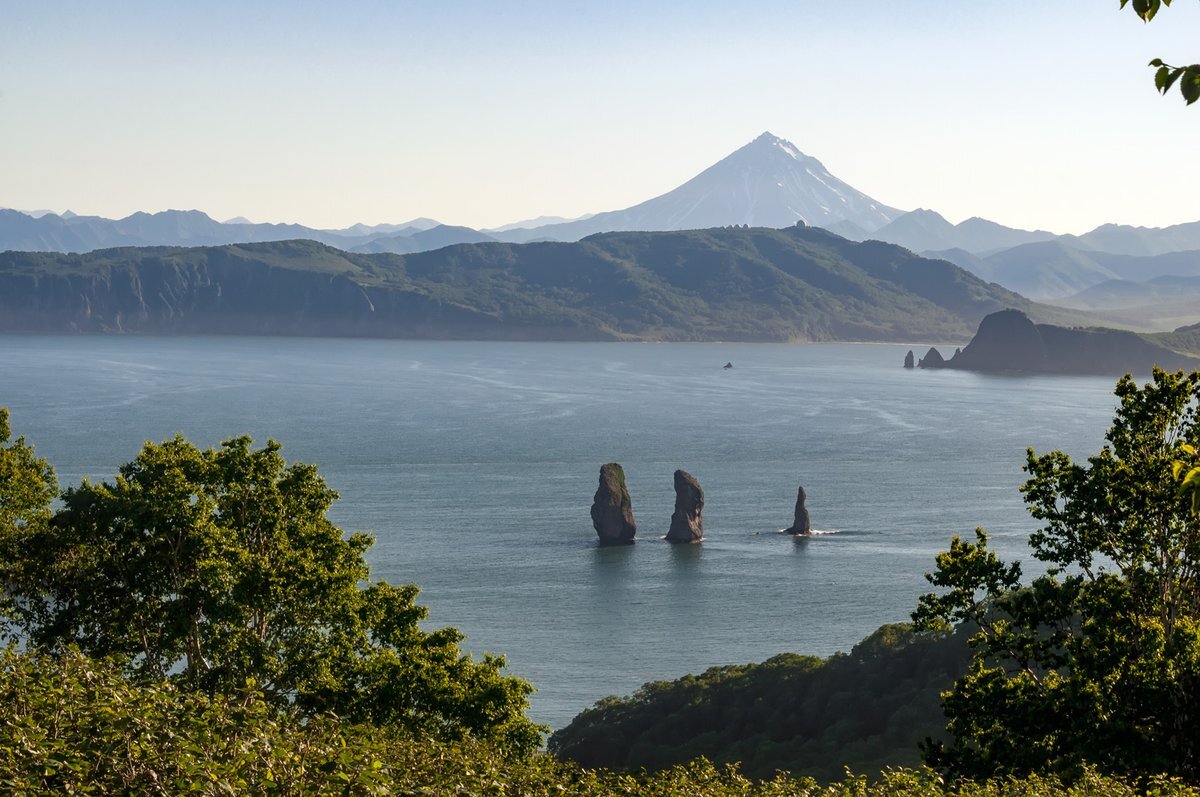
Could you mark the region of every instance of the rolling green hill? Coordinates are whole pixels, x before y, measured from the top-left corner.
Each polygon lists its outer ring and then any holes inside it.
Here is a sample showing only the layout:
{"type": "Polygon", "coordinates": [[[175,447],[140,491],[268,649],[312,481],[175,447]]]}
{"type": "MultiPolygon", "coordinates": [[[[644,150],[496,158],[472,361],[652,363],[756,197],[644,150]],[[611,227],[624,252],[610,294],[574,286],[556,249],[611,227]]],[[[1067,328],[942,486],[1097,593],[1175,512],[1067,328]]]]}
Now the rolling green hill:
{"type": "Polygon", "coordinates": [[[1087,321],[1081,314],[1038,305],[998,286],[988,284],[946,261],[928,260],[899,247],[875,241],[855,243],[814,227],[730,228],[678,232],[598,234],[576,243],[467,244],[411,255],[349,253],[307,240],[192,248],[160,247],[109,249],[81,255],[7,252],[0,255],[0,331],[271,334],[434,338],[480,338],[560,340],[965,341],[985,314],[1008,307],[1020,308],[1039,320],[1067,323],[1087,321]]]}
{"type": "Polygon", "coordinates": [[[827,781],[839,778],[847,765],[856,771],[877,771],[889,767],[919,765],[919,743],[926,737],[941,737],[945,724],[939,696],[965,668],[969,655],[964,629],[945,637],[917,636],[905,624],[885,625],[854,647],[851,653],[826,658],[783,653],[760,664],[715,667],[699,675],[646,684],[631,696],[604,698],[551,736],[548,746],[551,754],[590,767],[656,771],[703,756],[717,763],[739,762],[744,772],[755,777],[772,777],[778,770],[808,775],[827,781]]]}

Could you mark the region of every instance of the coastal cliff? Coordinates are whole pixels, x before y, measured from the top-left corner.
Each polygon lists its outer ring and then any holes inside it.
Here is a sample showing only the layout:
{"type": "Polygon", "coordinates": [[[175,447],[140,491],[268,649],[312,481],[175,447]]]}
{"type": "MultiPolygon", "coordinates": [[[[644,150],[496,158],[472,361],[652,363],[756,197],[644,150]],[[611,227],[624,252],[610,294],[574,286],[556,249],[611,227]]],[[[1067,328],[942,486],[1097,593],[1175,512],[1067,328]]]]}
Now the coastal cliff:
{"type": "Polygon", "coordinates": [[[152,249],[110,250],[85,256],[0,253],[0,331],[178,334],[312,335],[357,337],[472,338],[603,340],[615,337],[567,315],[545,311],[534,321],[499,317],[483,308],[467,306],[402,281],[382,281],[349,259],[340,260],[338,251],[307,240],[271,244],[189,249],[152,249]],[[36,268],[27,267],[34,256],[36,268]]]}
{"type": "Polygon", "coordinates": [[[897,246],[877,242],[855,243],[816,228],[722,228],[679,232],[598,234],[577,243],[463,244],[411,255],[353,253],[305,240],[206,247],[138,247],[73,253],[0,252],[0,332],[292,335],[468,339],[617,340],[862,341],[965,339],[985,314],[1005,306],[1020,307],[1051,321],[1068,312],[1035,304],[945,262],[921,258],[897,246]]]}

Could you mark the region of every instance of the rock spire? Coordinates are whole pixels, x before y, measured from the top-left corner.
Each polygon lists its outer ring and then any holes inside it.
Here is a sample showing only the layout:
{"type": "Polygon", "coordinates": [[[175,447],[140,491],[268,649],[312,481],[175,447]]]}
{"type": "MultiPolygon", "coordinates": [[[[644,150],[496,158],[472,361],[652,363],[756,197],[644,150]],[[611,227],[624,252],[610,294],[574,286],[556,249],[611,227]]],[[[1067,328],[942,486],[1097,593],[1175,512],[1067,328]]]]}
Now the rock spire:
{"type": "Polygon", "coordinates": [[[812,531],[810,522],[809,513],[805,505],[806,501],[806,493],[803,486],[799,486],[797,496],[794,513],[794,524],[784,532],[792,535],[803,536],[811,535],[812,531]]]}
{"type": "Polygon", "coordinates": [[[675,507],[671,520],[670,528],[666,536],[667,541],[675,543],[700,543],[703,538],[703,523],[701,514],[704,503],[703,492],[697,480],[690,474],[682,470],[676,470],[674,474],[674,486],[676,494],[675,507]]]}
{"type": "Polygon", "coordinates": [[[629,544],[635,542],[636,524],[622,466],[613,462],[602,466],[600,470],[599,483],[591,509],[591,517],[601,545],[629,544]]]}

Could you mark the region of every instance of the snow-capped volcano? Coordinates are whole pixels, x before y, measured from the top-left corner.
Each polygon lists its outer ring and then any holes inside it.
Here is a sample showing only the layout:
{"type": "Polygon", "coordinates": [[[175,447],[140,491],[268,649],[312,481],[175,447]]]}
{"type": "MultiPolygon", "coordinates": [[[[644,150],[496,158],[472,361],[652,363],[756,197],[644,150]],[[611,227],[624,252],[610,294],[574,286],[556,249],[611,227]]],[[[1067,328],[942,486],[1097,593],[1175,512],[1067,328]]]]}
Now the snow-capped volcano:
{"type": "Polygon", "coordinates": [[[805,154],[790,142],[766,132],[674,190],[624,210],[601,213],[584,220],[517,231],[524,239],[543,238],[574,240],[596,232],[620,230],[660,230],[693,229],[740,224],[768,227],[785,227],[800,221],[819,227],[846,220],[870,233],[903,213],[866,195],[833,176],[817,159],[805,154]]]}

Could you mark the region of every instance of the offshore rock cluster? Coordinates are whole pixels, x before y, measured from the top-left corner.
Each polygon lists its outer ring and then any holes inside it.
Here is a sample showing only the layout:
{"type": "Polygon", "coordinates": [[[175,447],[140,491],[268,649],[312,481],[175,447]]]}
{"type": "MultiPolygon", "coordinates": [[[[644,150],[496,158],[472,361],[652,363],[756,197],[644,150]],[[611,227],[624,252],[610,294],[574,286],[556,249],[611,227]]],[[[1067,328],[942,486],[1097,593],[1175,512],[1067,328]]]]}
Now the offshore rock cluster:
{"type": "MultiPolygon", "coordinates": [[[[632,510],[632,504],[622,465],[614,462],[603,465],[600,470],[599,484],[591,509],[592,521],[601,545],[631,544],[635,542],[637,527],[632,510]]],[[[697,479],[682,469],[674,471],[675,504],[669,528],[665,538],[668,542],[690,544],[703,542],[703,523],[702,512],[705,500],[703,491],[697,479]]],[[[800,485],[796,501],[793,525],[784,532],[796,536],[809,536],[812,532],[804,489],[800,485]]]]}

